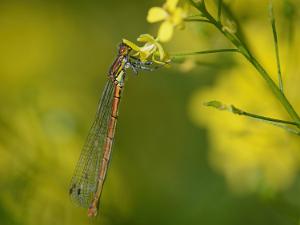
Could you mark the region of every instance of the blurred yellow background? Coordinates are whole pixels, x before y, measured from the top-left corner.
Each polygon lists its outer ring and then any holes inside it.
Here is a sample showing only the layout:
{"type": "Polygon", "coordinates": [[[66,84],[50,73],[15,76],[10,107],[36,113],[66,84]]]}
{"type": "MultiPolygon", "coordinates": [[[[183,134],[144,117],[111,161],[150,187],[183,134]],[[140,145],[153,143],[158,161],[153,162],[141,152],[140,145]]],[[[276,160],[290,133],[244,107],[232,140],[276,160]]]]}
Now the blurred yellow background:
{"type": "MultiPolygon", "coordinates": [[[[113,225],[123,224],[164,225],[201,224],[210,225],[228,224],[232,225],[247,224],[255,225],[298,224],[300,216],[299,138],[271,126],[204,107],[202,102],[217,99],[252,112],[283,118],[287,118],[278,103],[270,94],[257,73],[244,60],[229,54],[196,57],[198,66],[184,73],[181,66],[133,76],[129,75],[122,100],[112,160],[101,201],[99,217],[91,223],[113,225]]],[[[91,224],[84,209],[76,207],[69,199],[68,190],[71,177],[90,126],[106,79],[108,69],[116,54],[118,44],[124,37],[134,41],[139,34],[155,32],[156,25],[150,26],[145,20],[148,8],[164,3],[160,1],[133,0],[121,1],[27,1],[1,0],[0,5],[0,176],[0,225],[91,224]]],[[[274,1],[284,73],[284,82],[287,95],[300,112],[300,101],[298,92],[299,78],[299,48],[300,38],[297,29],[299,20],[295,11],[300,5],[298,1],[279,1],[274,1]]],[[[235,1],[228,2],[244,28],[251,47],[269,71],[276,75],[276,68],[271,28],[269,24],[267,1],[252,0],[249,8],[249,1],[235,1]]],[[[174,40],[165,48],[171,52],[183,52],[227,47],[229,43],[220,34],[206,25],[188,25],[184,31],[176,31],[174,40]]]]}

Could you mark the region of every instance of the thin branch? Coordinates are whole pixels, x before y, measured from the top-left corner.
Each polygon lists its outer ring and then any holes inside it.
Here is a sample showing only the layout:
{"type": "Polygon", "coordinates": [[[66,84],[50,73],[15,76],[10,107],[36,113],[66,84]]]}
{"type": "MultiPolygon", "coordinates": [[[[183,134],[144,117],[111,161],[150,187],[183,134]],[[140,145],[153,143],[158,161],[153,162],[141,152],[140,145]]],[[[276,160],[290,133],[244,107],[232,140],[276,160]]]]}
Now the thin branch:
{"type": "Polygon", "coordinates": [[[250,118],[264,122],[271,124],[286,130],[287,131],[297,135],[300,135],[300,133],[299,129],[295,129],[288,126],[287,125],[297,126],[298,128],[299,124],[297,123],[292,121],[288,121],[274,118],[263,116],[247,112],[240,109],[232,105],[226,105],[218,101],[211,101],[203,104],[206,106],[211,107],[218,109],[218,110],[227,111],[237,115],[250,117],[250,118]]]}
{"type": "Polygon", "coordinates": [[[289,121],[267,117],[251,113],[244,111],[235,107],[236,106],[231,105],[232,112],[236,114],[250,117],[261,120],[272,122],[284,124],[287,124],[296,126],[300,125],[298,123],[291,121],[289,121]]]}
{"type": "Polygon", "coordinates": [[[185,18],[184,21],[187,22],[199,22],[210,23],[212,22],[206,19],[196,18],[185,18]]]}
{"type": "Polygon", "coordinates": [[[172,58],[173,57],[181,57],[190,56],[206,54],[220,53],[233,52],[239,52],[237,53],[241,52],[237,49],[217,49],[213,50],[209,50],[194,52],[182,53],[170,54],[172,58]]]}
{"type": "MultiPolygon", "coordinates": [[[[228,67],[229,66],[225,63],[219,62],[218,63],[214,62],[200,61],[197,60],[193,61],[193,62],[195,66],[204,67],[211,69],[223,69],[228,67]]],[[[179,64],[179,65],[184,63],[186,59],[184,58],[174,58],[172,61],[173,64],[179,64]]]]}
{"type": "Polygon", "coordinates": [[[278,75],[279,87],[282,92],[283,92],[283,86],[282,75],[280,61],[279,53],[278,42],[278,37],[277,32],[275,19],[273,9],[272,1],[270,1],[269,4],[269,13],[272,29],[273,34],[274,42],[276,57],[277,67],[278,75]]]}

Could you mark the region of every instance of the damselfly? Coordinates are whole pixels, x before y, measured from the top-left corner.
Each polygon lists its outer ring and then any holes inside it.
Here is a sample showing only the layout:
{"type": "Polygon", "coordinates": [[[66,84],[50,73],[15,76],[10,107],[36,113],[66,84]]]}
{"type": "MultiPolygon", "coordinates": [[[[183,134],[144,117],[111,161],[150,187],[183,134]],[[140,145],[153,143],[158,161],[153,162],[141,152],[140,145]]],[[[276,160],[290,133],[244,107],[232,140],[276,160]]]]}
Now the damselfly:
{"type": "Polygon", "coordinates": [[[88,216],[96,216],[98,210],[100,197],[101,195],[110,159],[115,132],[116,125],[118,117],[118,110],[125,79],[127,69],[131,67],[136,74],[138,70],[151,70],[150,66],[152,62],[142,62],[130,55],[132,49],[128,45],[121,43],[119,47],[119,52],[109,71],[108,81],[107,81],[101,98],[99,102],[98,108],[94,122],[89,132],[86,142],[83,147],[81,154],[71,181],[71,185],[69,191],[71,198],[77,205],[88,208],[88,216]]]}

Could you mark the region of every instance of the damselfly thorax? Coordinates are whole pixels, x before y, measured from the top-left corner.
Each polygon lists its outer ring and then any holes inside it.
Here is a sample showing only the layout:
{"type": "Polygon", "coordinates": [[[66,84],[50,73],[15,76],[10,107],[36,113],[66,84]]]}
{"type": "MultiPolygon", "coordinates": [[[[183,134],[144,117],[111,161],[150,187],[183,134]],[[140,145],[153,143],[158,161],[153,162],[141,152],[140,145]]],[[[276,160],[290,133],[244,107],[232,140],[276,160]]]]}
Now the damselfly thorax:
{"type": "Polygon", "coordinates": [[[124,85],[125,77],[125,70],[132,66],[131,65],[129,58],[131,57],[129,55],[131,51],[131,48],[125,44],[123,43],[121,43],[119,47],[119,50],[117,58],[116,58],[111,67],[109,71],[109,77],[113,80],[115,84],[119,86],[123,86],[124,85]]]}

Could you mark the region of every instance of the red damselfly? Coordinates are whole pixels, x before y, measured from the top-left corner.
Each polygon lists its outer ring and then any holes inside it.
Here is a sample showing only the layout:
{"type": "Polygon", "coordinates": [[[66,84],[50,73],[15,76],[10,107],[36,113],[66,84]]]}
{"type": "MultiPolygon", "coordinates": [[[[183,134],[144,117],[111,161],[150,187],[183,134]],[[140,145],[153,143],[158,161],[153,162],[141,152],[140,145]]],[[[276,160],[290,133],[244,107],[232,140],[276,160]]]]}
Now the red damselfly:
{"type": "Polygon", "coordinates": [[[109,71],[109,75],[101,98],[98,105],[98,108],[94,122],[90,130],[86,141],[84,145],[72,179],[69,191],[71,198],[77,205],[88,208],[88,216],[96,216],[98,210],[100,197],[102,192],[111,155],[113,142],[115,134],[115,130],[118,117],[118,110],[126,75],[126,69],[131,68],[136,74],[138,70],[152,70],[150,61],[142,62],[138,59],[130,55],[132,49],[124,43],[121,43],[119,47],[119,52],[109,71]]]}

